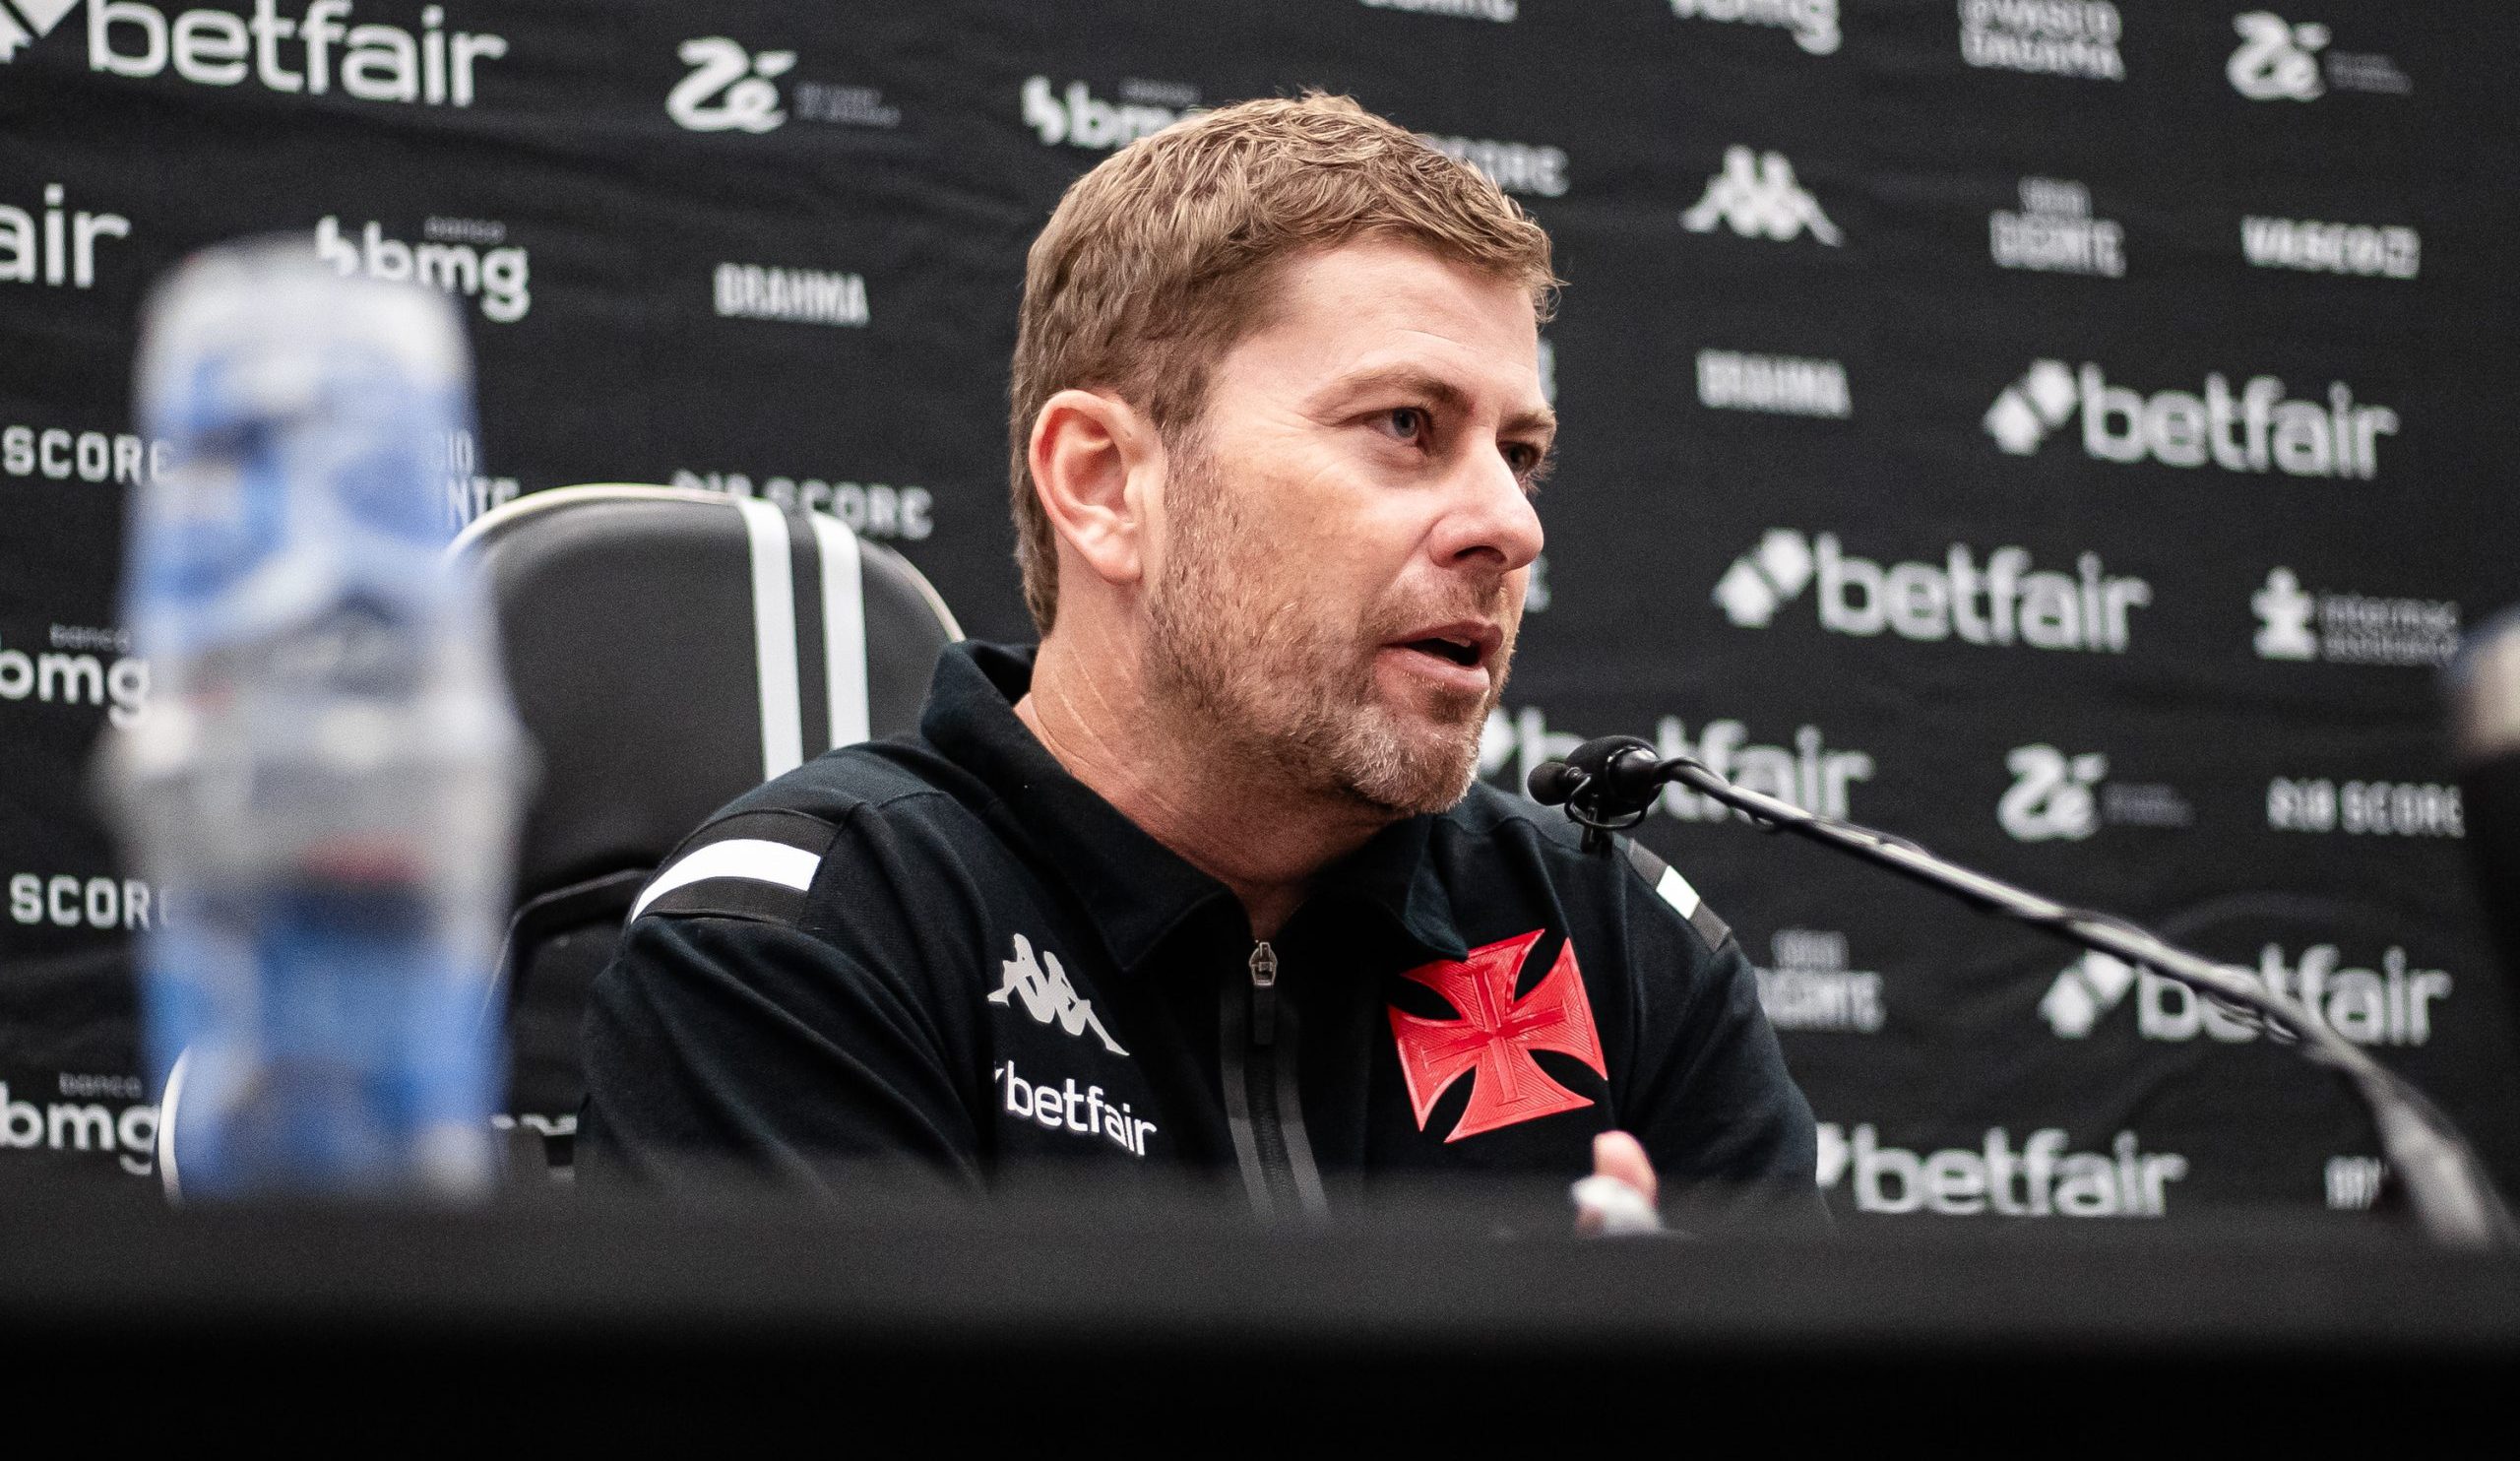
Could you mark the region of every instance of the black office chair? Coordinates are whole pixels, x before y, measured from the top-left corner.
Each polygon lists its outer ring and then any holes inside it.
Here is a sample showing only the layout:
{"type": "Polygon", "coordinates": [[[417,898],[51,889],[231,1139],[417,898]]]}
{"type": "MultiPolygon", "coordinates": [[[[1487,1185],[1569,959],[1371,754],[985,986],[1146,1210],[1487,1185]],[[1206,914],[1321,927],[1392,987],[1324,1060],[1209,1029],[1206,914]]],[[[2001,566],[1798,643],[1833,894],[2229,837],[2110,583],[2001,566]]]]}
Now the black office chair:
{"type": "Polygon", "coordinates": [[[590,986],[610,956],[635,894],[667,853],[723,803],[827,749],[914,729],[937,654],[962,632],[927,581],[895,551],[860,540],[835,518],[755,499],[643,485],[601,484],[539,491],[485,514],[460,536],[453,550],[474,561],[488,584],[519,716],[539,755],[539,779],[522,834],[515,908],[501,966],[517,1148],[531,1152],[537,1134],[552,1169],[566,1170],[583,1083],[578,1024],[590,986]]]}

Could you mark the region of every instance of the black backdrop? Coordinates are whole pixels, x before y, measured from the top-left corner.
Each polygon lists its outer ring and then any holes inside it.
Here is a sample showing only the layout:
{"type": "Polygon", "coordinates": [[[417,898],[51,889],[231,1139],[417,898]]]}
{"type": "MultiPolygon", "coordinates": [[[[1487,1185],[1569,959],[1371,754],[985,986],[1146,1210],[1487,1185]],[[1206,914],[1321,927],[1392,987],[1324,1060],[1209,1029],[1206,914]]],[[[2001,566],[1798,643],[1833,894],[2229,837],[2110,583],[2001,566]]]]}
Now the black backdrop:
{"type": "MultiPolygon", "coordinates": [[[[1351,93],[1497,175],[1552,230],[1570,288],[1544,342],[1565,436],[1523,658],[1483,757],[1500,782],[1580,735],[1638,730],[1805,803],[1884,825],[2051,892],[2140,917],[2213,954],[2280,978],[2468,1121],[2505,1175],[2520,1167],[2505,1003],[2478,931],[2436,723],[2434,669],[2456,632],[2510,597],[2511,508],[2491,470],[2511,452],[2516,12],[2492,1],[2286,0],[2283,16],[2179,0],[1093,0],[844,5],[448,0],[0,0],[0,1173],[46,1181],[148,1172],[124,941],[150,911],[91,814],[83,767],[99,732],[146,710],[147,671],[115,624],[120,514],[154,448],[130,436],[127,368],[144,288],[190,248],[241,233],[302,232],[347,269],[419,274],[462,294],[479,359],[481,439],[450,444],[449,514],[571,481],[649,480],[806,500],[909,554],[979,636],[1022,636],[1002,484],[1005,376],[1025,245],[1070,178],[1181,109],[1316,85],[1351,93]]],[[[2255,1029],[2162,984],[1968,916],[1672,796],[1644,831],[1738,928],[1823,1123],[1822,1173],[1842,1210],[1937,1220],[2183,1215],[2239,1202],[2352,1209],[2370,1196],[2372,1138],[2346,1099],[2255,1029]]]]}

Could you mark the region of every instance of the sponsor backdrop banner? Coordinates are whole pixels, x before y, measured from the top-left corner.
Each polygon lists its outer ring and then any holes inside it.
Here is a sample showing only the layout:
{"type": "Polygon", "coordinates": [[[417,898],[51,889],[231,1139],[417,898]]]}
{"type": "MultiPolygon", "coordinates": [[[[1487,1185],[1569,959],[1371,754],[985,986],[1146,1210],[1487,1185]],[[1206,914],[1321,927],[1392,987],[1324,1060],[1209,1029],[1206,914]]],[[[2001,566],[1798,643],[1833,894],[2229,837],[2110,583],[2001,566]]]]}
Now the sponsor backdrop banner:
{"type": "MultiPolygon", "coordinates": [[[[2281,0],[2278,11],[2173,0],[1096,0],[863,6],[537,0],[0,0],[0,1145],[7,1181],[144,1180],[155,1119],[136,1060],[127,946],[158,901],[121,867],[92,809],[86,765],[97,738],[148,714],[150,676],[114,613],[123,505],[162,459],[130,425],[128,369],[145,289],[189,249],[243,233],[296,233],[344,272],[418,280],[458,296],[478,352],[481,435],[447,448],[449,518],[573,481],[649,480],[811,505],[907,553],[979,636],[1023,638],[1004,498],[1004,387],[1025,248],[1066,183],[1104,155],[1191,110],[1314,85],[1351,93],[1489,173],[1552,229],[1569,286],[1543,360],[1566,432],[1521,663],[1481,757],[1500,784],[1589,734],[1635,731],[1811,808],[1876,823],[2056,895],[2132,915],[2289,990],[2465,1119],[2508,1181],[2520,1174],[2510,1026],[2465,872],[2462,810],[2437,730],[2435,672],[2461,631],[2512,598],[2513,332],[2516,11],[2488,1],[2281,0]]],[[[2272,1031],[2152,976],[1986,921],[1670,793],[1642,828],[1737,929],[1822,1125],[1821,1177],[1851,1220],[2172,1219],[2242,1207],[2362,1208],[2380,1175],[2367,1124],[2272,1031]]]]}

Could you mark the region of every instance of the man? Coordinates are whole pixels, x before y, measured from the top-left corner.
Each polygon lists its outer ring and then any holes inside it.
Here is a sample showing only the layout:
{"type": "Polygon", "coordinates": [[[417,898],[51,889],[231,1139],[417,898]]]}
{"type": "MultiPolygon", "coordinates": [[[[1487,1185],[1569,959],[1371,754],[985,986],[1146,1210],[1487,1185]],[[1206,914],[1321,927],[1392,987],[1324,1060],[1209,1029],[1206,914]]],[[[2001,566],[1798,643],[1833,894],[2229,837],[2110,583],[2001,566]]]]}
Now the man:
{"type": "Polygon", "coordinates": [[[1554,289],[1546,235],[1487,180],[1346,99],[1316,95],[1225,107],[1125,148],[1072,186],[1031,252],[1014,368],[1011,466],[1025,595],[1042,635],[1038,654],[964,644],[944,654],[916,736],[835,751],[738,800],[682,847],[650,886],[591,1005],[583,1161],[598,1177],[712,1155],[813,1182],[870,1161],[910,1162],[976,1186],[1040,1164],[1101,1175],[1229,1173],[1264,1215],[1334,1212],[1381,1179],[1451,1173],[1604,1174],[1651,1195],[1657,1175],[1700,1197],[1745,1187],[1813,1211],[1814,1125],[1760,1011],[1744,956],[1679,876],[1638,847],[1585,855],[1560,817],[1473,783],[1482,723],[1501,693],[1541,531],[1532,501],[1555,429],[1537,375],[1537,327],[1554,289]]]}

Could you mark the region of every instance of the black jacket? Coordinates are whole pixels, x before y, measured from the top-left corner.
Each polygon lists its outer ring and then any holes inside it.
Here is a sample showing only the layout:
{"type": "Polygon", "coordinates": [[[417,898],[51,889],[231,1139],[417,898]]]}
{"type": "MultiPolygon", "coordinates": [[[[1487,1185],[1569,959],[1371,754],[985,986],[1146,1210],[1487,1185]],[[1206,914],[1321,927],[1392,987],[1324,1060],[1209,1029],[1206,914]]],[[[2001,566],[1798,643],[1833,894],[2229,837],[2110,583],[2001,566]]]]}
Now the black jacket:
{"type": "Polygon", "coordinates": [[[813,1183],[861,1159],[904,1160],[977,1187],[1039,1164],[1123,1179],[1190,1169],[1233,1175],[1268,1216],[1334,1210],[1380,1178],[1483,1172],[1583,1175],[1595,1132],[1633,1131],[1673,1195],[1741,1187],[1815,1212],[1813,1117],[1784,1064],[1740,947],[1675,872],[1638,846],[1586,855],[1562,816],[1480,786],[1450,812],[1396,823],[1332,869],[1275,938],[1256,945],[1238,901],[1062,770],[1012,712],[1032,673],[1030,653],[961,644],[943,654],[917,735],[835,750],[738,799],[681,846],[651,884],[590,1004],[580,1164],[597,1178],[663,1172],[690,1158],[729,1160],[813,1183]]]}

